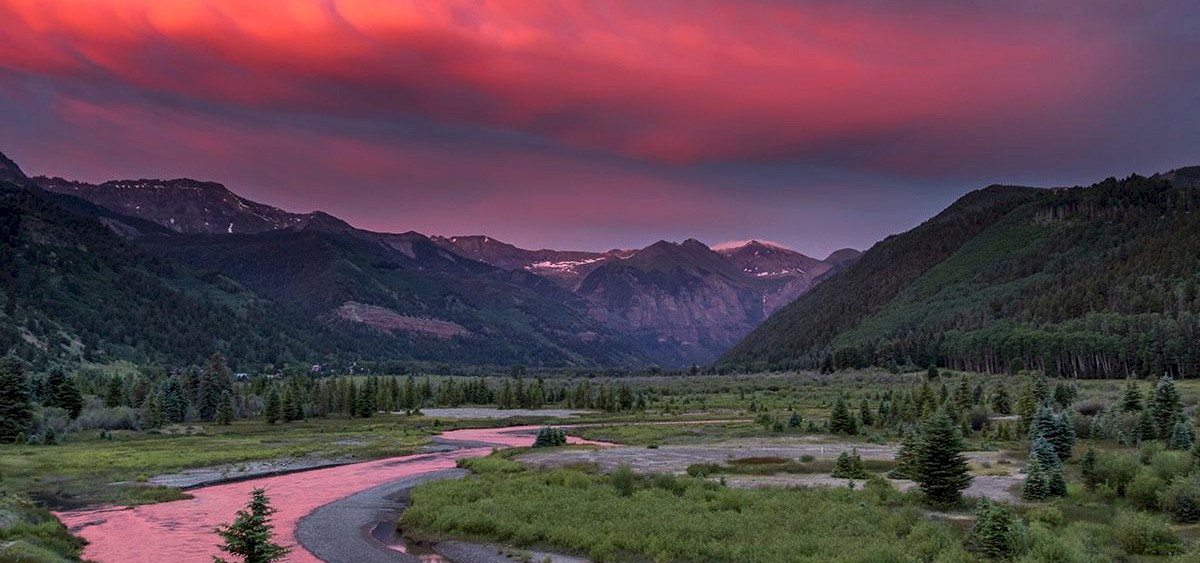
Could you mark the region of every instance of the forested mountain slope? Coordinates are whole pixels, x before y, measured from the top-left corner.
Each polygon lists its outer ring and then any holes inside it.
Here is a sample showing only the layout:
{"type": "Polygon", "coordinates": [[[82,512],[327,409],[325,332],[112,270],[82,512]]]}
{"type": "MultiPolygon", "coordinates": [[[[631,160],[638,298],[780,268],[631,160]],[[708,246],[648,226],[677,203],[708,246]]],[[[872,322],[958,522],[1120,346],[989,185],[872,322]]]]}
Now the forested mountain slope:
{"type": "Polygon", "coordinates": [[[985,371],[1034,368],[1069,376],[1123,376],[1128,373],[1200,375],[1200,196],[1198,167],[1145,178],[1110,179],[1086,188],[1047,190],[996,186],[968,194],[939,215],[911,231],[885,239],[863,255],[859,261],[780,311],[731,350],[720,362],[727,367],[839,367],[916,363],[985,371]]]}

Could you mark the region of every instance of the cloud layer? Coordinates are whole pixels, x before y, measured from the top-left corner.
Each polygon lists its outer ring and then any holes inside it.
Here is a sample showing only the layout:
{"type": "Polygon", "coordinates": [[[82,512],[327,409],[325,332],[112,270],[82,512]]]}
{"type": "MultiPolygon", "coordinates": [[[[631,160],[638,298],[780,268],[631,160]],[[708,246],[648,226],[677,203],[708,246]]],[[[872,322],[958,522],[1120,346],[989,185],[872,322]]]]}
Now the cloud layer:
{"type": "Polygon", "coordinates": [[[1186,163],[1197,156],[1200,18],[1188,3],[1076,1],[985,4],[935,1],[751,2],[515,2],[324,0],[296,1],[0,0],[0,121],[5,151],[40,171],[93,179],[135,175],[192,175],[224,181],[247,195],[292,207],[323,207],[371,227],[444,233],[484,231],[521,242],[599,247],[686,233],[711,239],[767,236],[813,251],[869,242],[921,219],[897,214],[932,211],[958,192],[991,181],[1080,181],[1186,163]],[[852,227],[827,238],[838,224],[813,212],[834,201],[852,227]],[[793,220],[791,233],[779,219],[783,208],[793,220]]]}

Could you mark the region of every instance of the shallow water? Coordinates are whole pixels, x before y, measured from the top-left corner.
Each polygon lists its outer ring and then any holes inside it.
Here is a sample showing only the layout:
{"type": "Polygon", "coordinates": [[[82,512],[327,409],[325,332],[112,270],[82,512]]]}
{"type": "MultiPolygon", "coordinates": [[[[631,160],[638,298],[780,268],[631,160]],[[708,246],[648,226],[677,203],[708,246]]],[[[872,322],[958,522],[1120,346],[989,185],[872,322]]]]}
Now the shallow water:
{"type": "MultiPolygon", "coordinates": [[[[214,531],[218,524],[231,521],[235,513],[246,505],[252,488],[264,488],[277,512],[273,518],[278,542],[293,549],[287,560],[298,563],[312,563],[320,561],[296,542],[295,527],[300,520],[318,507],[366,489],[397,479],[452,468],[460,458],[485,456],[493,451],[493,447],[469,447],[449,452],[420,454],[197,488],[189,491],[193,498],[165,503],[132,507],[115,507],[63,512],[56,514],[74,533],[88,540],[83,558],[104,563],[202,563],[209,563],[222,552],[217,549],[220,539],[214,531]]],[[[445,440],[493,444],[499,447],[531,445],[538,426],[517,426],[502,428],[452,430],[439,435],[445,440]]],[[[570,443],[607,444],[568,437],[570,443]]]]}

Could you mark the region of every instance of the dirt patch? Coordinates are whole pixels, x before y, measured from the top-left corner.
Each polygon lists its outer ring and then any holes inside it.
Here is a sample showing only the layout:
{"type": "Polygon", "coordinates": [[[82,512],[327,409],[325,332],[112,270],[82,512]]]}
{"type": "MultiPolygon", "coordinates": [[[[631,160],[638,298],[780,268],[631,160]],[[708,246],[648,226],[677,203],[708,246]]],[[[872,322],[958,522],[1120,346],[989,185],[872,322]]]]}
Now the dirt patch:
{"type": "Polygon", "coordinates": [[[453,322],[435,319],[415,317],[400,314],[388,308],[350,301],[343,304],[335,310],[336,315],[345,320],[362,323],[385,332],[402,331],[424,333],[440,338],[448,339],[457,336],[466,336],[472,334],[465,327],[453,322]]]}

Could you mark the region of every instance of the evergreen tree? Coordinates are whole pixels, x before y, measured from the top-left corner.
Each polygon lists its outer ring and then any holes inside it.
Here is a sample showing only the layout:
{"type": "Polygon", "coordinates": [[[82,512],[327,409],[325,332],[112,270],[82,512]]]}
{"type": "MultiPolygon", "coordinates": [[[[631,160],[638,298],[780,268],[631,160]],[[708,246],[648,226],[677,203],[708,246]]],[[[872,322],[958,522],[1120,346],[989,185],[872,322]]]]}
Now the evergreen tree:
{"type": "Polygon", "coordinates": [[[1006,387],[1002,384],[998,384],[991,398],[991,408],[996,414],[1005,415],[1012,414],[1012,402],[1006,387]]]}
{"type": "Polygon", "coordinates": [[[1062,465],[1060,464],[1046,470],[1047,493],[1051,496],[1060,497],[1066,497],[1068,489],[1062,465]]]}
{"type": "Polygon", "coordinates": [[[970,483],[972,479],[966,457],[962,455],[963,447],[962,440],[948,415],[943,411],[939,411],[922,426],[921,439],[917,452],[914,478],[928,499],[938,505],[953,505],[961,501],[961,493],[970,483]]]}
{"type": "Polygon", "coordinates": [[[1069,407],[1075,400],[1078,394],[1078,388],[1072,383],[1065,381],[1059,381],[1055,386],[1053,396],[1053,400],[1060,408],[1065,409],[1069,407]]]}
{"type": "Polygon", "coordinates": [[[992,560],[1007,560],[1013,557],[1021,546],[1023,535],[1022,524],[1020,520],[1008,506],[991,502],[987,497],[982,497],[976,506],[974,522],[966,541],[968,549],[992,560]]]}
{"type": "Polygon", "coordinates": [[[969,411],[973,403],[971,392],[967,377],[964,373],[960,378],[959,382],[954,395],[955,406],[959,412],[964,412],[969,411]]]}
{"type": "Polygon", "coordinates": [[[1027,378],[1022,387],[1016,406],[1016,412],[1020,417],[1020,421],[1021,429],[1027,431],[1031,423],[1033,418],[1036,414],[1040,403],[1037,398],[1031,381],[1027,378]]]}
{"type": "Polygon", "coordinates": [[[156,392],[147,395],[141,407],[142,411],[141,415],[142,419],[142,423],[145,428],[161,428],[166,422],[166,417],[163,408],[160,393],[156,392]]]}
{"type": "Polygon", "coordinates": [[[1102,480],[1098,471],[1096,454],[1093,448],[1089,447],[1083,458],[1080,460],[1080,466],[1081,476],[1085,485],[1090,491],[1094,491],[1098,485],[1102,480]]]}
{"type": "Polygon", "coordinates": [[[71,419],[77,418],[82,410],[84,405],[83,396],[73,378],[69,377],[61,368],[55,367],[49,374],[48,382],[50,389],[50,396],[47,402],[48,406],[61,408],[67,411],[71,419]]]}
{"type": "Polygon", "coordinates": [[[845,402],[842,397],[838,397],[832,409],[829,421],[829,432],[837,434],[847,434],[852,435],[857,434],[857,425],[855,419],[850,413],[845,402]]]}
{"type": "Polygon", "coordinates": [[[233,397],[227,392],[223,394],[217,406],[215,417],[216,422],[220,425],[228,425],[232,424],[235,414],[234,412],[233,397]]]}
{"type": "Polygon", "coordinates": [[[1167,444],[1168,449],[1184,451],[1189,450],[1193,447],[1195,440],[1194,430],[1190,422],[1181,416],[1174,425],[1167,444]]]}
{"type": "Polygon", "coordinates": [[[1043,470],[1048,470],[1057,465],[1061,464],[1057,452],[1051,443],[1042,436],[1037,436],[1031,440],[1030,449],[1030,458],[1037,458],[1043,470]]]}
{"type": "Polygon", "coordinates": [[[837,478],[856,479],[864,479],[869,476],[864,466],[861,457],[855,448],[850,452],[842,452],[837,459],[834,469],[831,473],[831,477],[837,478]]]}
{"type": "Polygon", "coordinates": [[[555,447],[565,445],[567,442],[565,434],[562,430],[544,425],[537,433],[533,447],[555,447]]]}
{"type": "Polygon", "coordinates": [[[932,380],[937,378],[941,375],[939,371],[935,364],[930,363],[927,369],[926,373],[927,379],[932,380]]]}
{"type": "Polygon", "coordinates": [[[273,386],[268,392],[265,400],[264,411],[264,419],[270,424],[274,424],[281,419],[281,399],[277,389],[273,386]]]}
{"type": "Polygon", "coordinates": [[[104,403],[106,408],[114,408],[122,406],[125,402],[125,389],[124,380],[119,376],[112,376],[109,380],[106,390],[104,403]]]}
{"type": "Polygon", "coordinates": [[[20,360],[12,356],[0,357],[0,442],[12,442],[26,431],[32,422],[32,408],[30,403],[29,388],[23,364],[20,360]]]}
{"type": "Polygon", "coordinates": [[[889,477],[895,479],[914,479],[917,466],[917,453],[920,447],[920,435],[916,429],[910,429],[904,432],[899,448],[895,457],[895,466],[888,474],[889,477]]]}
{"type": "Polygon", "coordinates": [[[279,417],[285,422],[289,422],[295,420],[294,415],[296,407],[296,399],[291,385],[285,385],[279,406],[279,417]]]}
{"type": "Polygon", "coordinates": [[[376,413],[376,406],[371,398],[373,397],[367,385],[364,385],[360,387],[355,403],[355,409],[356,415],[365,418],[370,418],[376,413]]]}
{"type": "Polygon", "coordinates": [[[1151,409],[1143,409],[1140,414],[1138,420],[1138,425],[1136,429],[1136,437],[1139,442],[1154,440],[1157,436],[1157,430],[1153,414],[1151,409]]]}
{"type": "Polygon", "coordinates": [[[195,399],[196,412],[199,419],[205,421],[212,421],[216,416],[216,412],[223,397],[232,391],[232,374],[229,369],[223,355],[218,352],[211,355],[205,368],[198,378],[195,399]]]}
{"type": "Polygon", "coordinates": [[[1022,484],[1022,499],[1028,501],[1042,501],[1049,497],[1049,489],[1047,477],[1042,465],[1036,457],[1031,457],[1026,468],[1026,476],[1022,484]]]}
{"type": "Polygon", "coordinates": [[[165,421],[169,423],[181,423],[186,419],[188,408],[188,404],[181,385],[176,377],[168,377],[161,383],[159,396],[161,403],[165,421]]]}
{"type": "Polygon", "coordinates": [[[1172,378],[1164,375],[1159,381],[1152,394],[1150,407],[1155,423],[1158,438],[1165,440],[1169,438],[1176,419],[1182,413],[1179,393],[1172,378]]]}
{"type": "MultiPolygon", "coordinates": [[[[219,548],[226,553],[241,558],[244,563],[270,563],[281,560],[289,553],[290,549],[276,544],[273,540],[273,528],[270,522],[271,517],[276,511],[270,505],[264,489],[256,488],[251,493],[251,500],[245,510],[238,511],[232,523],[219,525],[215,531],[223,538],[224,542],[219,548]]],[[[228,563],[220,558],[213,558],[219,563],[228,563]]]]}
{"type": "Polygon", "coordinates": [[[871,410],[868,402],[866,398],[863,398],[860,404],[860,418],[863,426],[873,426],[875,423],[874,416],[871,410]]]}
{"type": "Polygon", "coordinates": [[[797,412],[793,411],[789,419],[787,424],[788,428],[796,429],[801,427],[803,422],[801,415],[797,412]]]}
{"type": "Polygon", "coordinates": [[[1134,379],[1130,378],[1127,381],[1122,401],[1122,407],[1124,412],[1137,412],[1143,410],[1142,394],[1137,383],[1134,379]]]}

